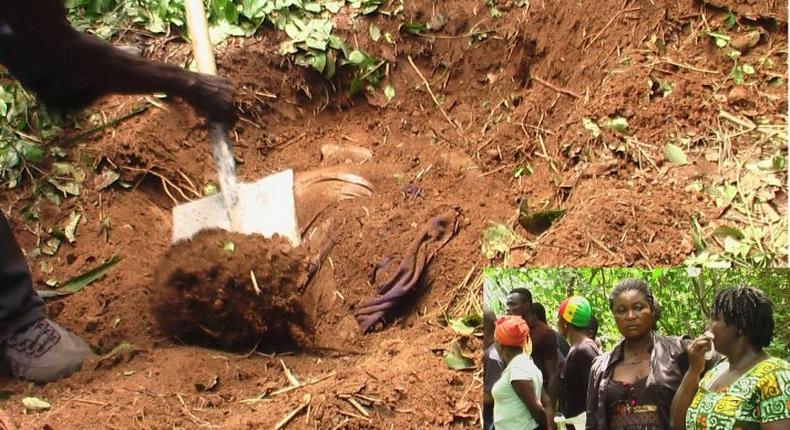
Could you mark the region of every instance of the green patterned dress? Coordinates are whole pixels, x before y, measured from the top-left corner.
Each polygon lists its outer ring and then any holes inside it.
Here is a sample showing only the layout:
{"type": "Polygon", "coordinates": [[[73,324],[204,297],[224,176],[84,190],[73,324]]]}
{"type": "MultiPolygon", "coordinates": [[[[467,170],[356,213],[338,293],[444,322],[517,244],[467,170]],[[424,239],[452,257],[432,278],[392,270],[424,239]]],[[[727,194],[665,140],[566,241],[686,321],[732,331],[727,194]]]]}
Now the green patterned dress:
{"type": "Polygon", "coordinates": [[[748,430],[759,429],[761,424],[783,420],[790,420],[790,363],[781,359],[772,357],[761,362],[742,375],[732,384],[717,391],[709,391],[710,384],[721,374],[729,369],[729,362],[726,360],[720,363],[705,375],[686,415],[686,430],[693,430],[748,430]]]}

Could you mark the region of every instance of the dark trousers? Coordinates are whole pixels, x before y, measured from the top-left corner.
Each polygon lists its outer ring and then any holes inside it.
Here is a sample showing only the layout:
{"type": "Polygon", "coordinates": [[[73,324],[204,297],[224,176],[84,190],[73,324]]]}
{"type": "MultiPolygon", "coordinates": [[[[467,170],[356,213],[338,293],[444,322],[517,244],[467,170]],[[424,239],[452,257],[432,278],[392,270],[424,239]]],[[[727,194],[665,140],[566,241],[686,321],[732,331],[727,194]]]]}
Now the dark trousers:
{"type": "Polygon", "coordinates": [[[0,342],[20,329],[39,320],[44,318],[44,302],[33,289],[30,272],[25,258],[2,211],[0,211],[0,342]]]}

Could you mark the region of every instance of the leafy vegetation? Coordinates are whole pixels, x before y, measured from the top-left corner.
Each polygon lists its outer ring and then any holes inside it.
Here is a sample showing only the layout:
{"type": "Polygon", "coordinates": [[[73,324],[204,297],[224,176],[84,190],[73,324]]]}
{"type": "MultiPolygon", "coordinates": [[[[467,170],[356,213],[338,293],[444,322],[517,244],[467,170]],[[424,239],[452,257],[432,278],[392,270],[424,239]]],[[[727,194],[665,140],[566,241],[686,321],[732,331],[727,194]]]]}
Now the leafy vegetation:
{"type": "MultiPolygon", "coordinates": [[[[383,0],[330,1],[275,0],[205,0],[213,43],[219,43],[232,36],[252,36],[265,22],[289,36],[280,47],[280,52],[293,58],[296,63],[314,69],[329,80],[335,76],[339,68],[348,67],[351,71],[350,92],[356,93],[366,90],[373,91],[384,78],[387,70],[387,63],[359,49],[353,49],[337,35],[331,17],[345,7],[351,8],[355,14],[364,15],[375,13],[395,15],[403,11],[402,1],[386,2],[390,8],[386,10],[383,0]]],[[[0,183],[7,188],[17,187],[27,178],[33,183],[35,198],[46,198],[55,203],[60,203],[61,198],[79,194],[85,173],[65,160],[66,155],[60,148],[51,147],[46,152],[41,144],[59,133],[63,120],[48,113],[17,82],[0,86],[0,183]],[[42,171],[38,165],[47,158],[54,162],[52,171],[42,171]]],[[[131,26],[142,28],[154,34],[180,33],[186,37],[186,20],[183,0],[66,0],[65,5],[69,18],[75,27],[106,39],[131,26]]],[[[37,220],[37,205],[31,203],[25,215],[30,220],[37,220]]],[[[383,91],[388,101],[395,97],[395,90],[388,85],[383,91]]]]}
{"type": "Polygon", "coordinates": [[[769,354],[790,359],[790,316],[784,311],[790,303],[790,269],[741,269],[717,270],[689,267],[673,269],[586,268],[578,269],[511,269],[489,268],[483,272],[484,302],[498,315],[504,313],[507,293],[514,287],[528,287],[533,294],[534,301],[544,304],[550,325],[557,326],[556,307],[570,293],[585,296],[591,303],[600,323],[599,334],[606,348],[610,348],[621,338],[609,311],[608,295],[616,283],[627,277],[642,279],[649,283],[660,308],[659,329],[664,334],[697,336],[703,332],[710,312],[710,307],[715,291],[742,283],[762,289],[772,299],[776,329],[774,340],[768,350],[769,354]]]}
{"type": "MultiPolygon", "coordinates": [[[[210,38],[214,44],[219,43],[233,36],[251,36],[265,23],[269,23],[276,29],[285,33],[289,37],[280,46],[280,54],[292,56],[297,64],[312,68],[328,79],[334,77],[339,67],[349,66],[355,73],[350,87],[353,94],[369,87],[377,87],[383,78],[382,66],[387,62],[374,57],[359,49],[353,49],[337,34],[331,17],[347,5],[345,0],[327,1],[291,0],[204,0],[208,13],[210,38]]],[[[131,23],[156,34],[169,33],[174,30],[185,35],[186,20],[183,0],[68,0],[66,4],[70,18],[75,26],[104,38],[109,38],[118,32],[122,23],[131,23]]],[[[367,15],[379,11],[385,2],[381,0],[358,0],[347,2],[357,14],[367,15]]],[[[398,13],[396,9],[386,13],[398,13]]]]}

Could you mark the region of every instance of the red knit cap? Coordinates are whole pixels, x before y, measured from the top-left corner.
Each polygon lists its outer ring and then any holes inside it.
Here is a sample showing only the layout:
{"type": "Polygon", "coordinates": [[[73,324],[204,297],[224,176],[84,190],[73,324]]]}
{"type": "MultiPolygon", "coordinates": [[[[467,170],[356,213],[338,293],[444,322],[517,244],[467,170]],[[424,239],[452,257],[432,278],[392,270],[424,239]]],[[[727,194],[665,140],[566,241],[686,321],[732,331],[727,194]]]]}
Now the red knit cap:
{"type": "Polygon", "coordinates": [[[495,334],[495,340],[502,345],[509,346],[523,347],[526,343],[529,335],[529,327],[521,316],[506,315],[501,317],[496,321],[495,334]]]}

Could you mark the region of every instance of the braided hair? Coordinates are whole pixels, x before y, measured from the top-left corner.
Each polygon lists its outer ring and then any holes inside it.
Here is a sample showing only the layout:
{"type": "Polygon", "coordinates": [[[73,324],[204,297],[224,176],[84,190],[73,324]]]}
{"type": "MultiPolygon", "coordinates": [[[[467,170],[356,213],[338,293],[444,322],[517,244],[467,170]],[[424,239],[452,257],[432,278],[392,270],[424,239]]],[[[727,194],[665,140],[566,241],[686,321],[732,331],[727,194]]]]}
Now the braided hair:
{"type": "Polygon", "coordinates": [[[774,324],[772,303],[766,294],[757,288],[746,286],[735,286],[718,292],[714,297],[711,312],[711,318],[716,318],[721,314],[726,324],[735,326],[737,336],[745,336],[754,347],[767,347],[773,338],[774,324]]]}
{"type": "Polygon", "coordinates": [[[627,291],[636,291],[642,294],[646,299],[651,309],[655,312],[657,311],[657,305],[654,297],[647,282],[640,280],[631,278],[627,278],[617,284],[609,295],[609,304],[610,310],[614,311],[614,301],[619,295],[627,291]]]}
{"type": "Polygon", "coordinates": [[[648,283],[642,280],[631,278],[626,278],[618,283],[611,292],[609,298],[609,307],[612,312],[614,309],[614,301],[619,295],[627,291],[636,291],[640,293],[645,297],[654,316],[652,326],[653,330],[657,330],[657,324],[661,314],[660,309],[648,283]]]}

